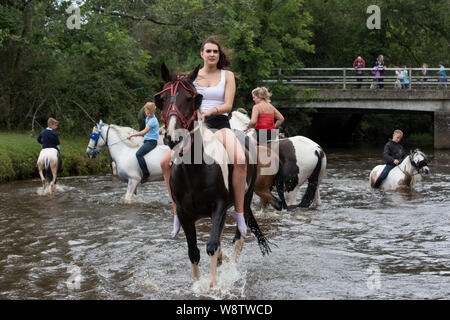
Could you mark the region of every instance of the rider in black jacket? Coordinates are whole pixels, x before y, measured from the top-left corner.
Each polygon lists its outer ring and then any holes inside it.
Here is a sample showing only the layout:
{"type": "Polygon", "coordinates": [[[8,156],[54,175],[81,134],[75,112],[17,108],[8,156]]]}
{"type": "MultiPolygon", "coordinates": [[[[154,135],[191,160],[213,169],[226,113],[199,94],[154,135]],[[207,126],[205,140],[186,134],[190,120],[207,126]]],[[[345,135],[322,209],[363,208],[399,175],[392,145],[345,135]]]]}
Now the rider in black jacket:
{"type": "Polygon", "coordinates": [[[397,165],[402,162],[406,155],[403,148],[399,143],[403,136],[403,132],[400,130],[395,130],[392,138],[385,144],[384,148],[383,157],[386,162],[386,165],[382,172],[374,184],[372,188],[379,188],[382,183],[392,169],[397,165]]]}

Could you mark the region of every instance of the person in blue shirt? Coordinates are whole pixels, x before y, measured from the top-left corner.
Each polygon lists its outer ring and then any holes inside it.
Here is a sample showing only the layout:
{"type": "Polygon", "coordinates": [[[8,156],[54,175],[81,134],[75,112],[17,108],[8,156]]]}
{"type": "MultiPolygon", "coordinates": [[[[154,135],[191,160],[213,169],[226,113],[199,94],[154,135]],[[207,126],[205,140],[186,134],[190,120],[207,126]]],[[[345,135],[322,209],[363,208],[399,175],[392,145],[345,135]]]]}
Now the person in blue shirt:
{"type": "Polygon", "coordinates": [[[440,77],[440,82],[443,84],[439,84],[438,88],[439,87],[442,87],[447,88],[447,76],[445,72],[445,68],[443,62],[441,62],[440,61],[439,66],[440,67],[438,73],[440,77]]]}
{"type": "Polygon", "coordinates": [[[144,106],[145,116],[146,114],[145,124],[145,128],[138,132],[129,135],[127,138],[130,139],[135,136],[144,136],[144,142],[143,144],[136,153],[136,157],[143,174],[141,181],[142,184],[148,181],[150,174],[145,161],[144,156],[151,151],[156,147],[159,135],[159,125],[158,121],[155,116],[156,105],[152,102],[147,102],[144,106]]]}
{"type": "Polygon", "coordinates": [[[42,143],[42,149],[51,148],[55,148],[58,152],[58,170],[59,172],[62,168],[62,161],[59,149],[60,142],[57,132],[56,134],[56,130],[58,127],[58,121],[50,116],[47,121],[47,128],[41,131],[37,139],[37,140],[41,145],[42,143]]]}

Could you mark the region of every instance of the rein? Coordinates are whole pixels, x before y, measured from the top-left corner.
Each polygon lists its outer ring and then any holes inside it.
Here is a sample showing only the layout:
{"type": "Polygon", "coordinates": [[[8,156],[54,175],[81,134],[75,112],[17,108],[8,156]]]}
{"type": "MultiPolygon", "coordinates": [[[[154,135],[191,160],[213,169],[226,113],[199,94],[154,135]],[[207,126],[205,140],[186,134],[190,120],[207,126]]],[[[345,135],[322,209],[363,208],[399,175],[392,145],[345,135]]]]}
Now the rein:
{"type": "Polygon", "coordinates": [[[398,168],[404,175],[412,178],[416,176],[421,174],[419,173],[416,165],[413,161],[412,159],[412,155],[408,155],[409,159],[412,166],[416,172],[417,173],[411,174],[409,174],[406,170],[406,164],[404,169],[403,167],[403,171],[397,164],[396,168],[398,168]]]}
{"type": "Polygon", "coordinates": [[[176,116],[180,121],[185,129],[189,130],[192,124],[192,121],[195,120],[196,115],[195,108],[195,100],[194,98],[198,93],[186,87],[182,80],[180,80],[180,76],[178,76],[176,81],[169,86],[156,94],[156,95],[160,95],[160,94],[170,90],[170,95],[169,106],[165,114],[161,112],[161,119],[163,123],[165,128],[167,128],[167,120],[172,116],[176,116]],[[192,108],[193,114],[189,119],[182,113],[181,113],[176,104],[176,97],[178,94],[178,89],[179,83],[187,91],[192,94],[193,101],[192,108]]]}

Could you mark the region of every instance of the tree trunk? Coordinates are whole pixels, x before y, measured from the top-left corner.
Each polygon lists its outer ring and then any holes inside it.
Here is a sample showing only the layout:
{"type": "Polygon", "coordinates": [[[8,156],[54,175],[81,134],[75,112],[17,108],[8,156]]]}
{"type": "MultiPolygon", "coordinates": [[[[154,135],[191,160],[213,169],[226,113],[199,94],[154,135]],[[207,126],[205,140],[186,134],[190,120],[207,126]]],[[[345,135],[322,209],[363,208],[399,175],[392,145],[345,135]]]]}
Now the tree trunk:
{"type": "Polygon", "coordinates": [[[24,52],[25,48],[25,44],[24,43],[31,29],[32,25],[32,17],[34,9],[34,3],[35,2],[31,1],[26,4],[26,5],[23,12],[24,28],[22,32],[21,40],[21,44],[19,46],[16,56],[16,58],[14,66],[15,73],[16,75],[22,71],[23,63],[24,52]]]}

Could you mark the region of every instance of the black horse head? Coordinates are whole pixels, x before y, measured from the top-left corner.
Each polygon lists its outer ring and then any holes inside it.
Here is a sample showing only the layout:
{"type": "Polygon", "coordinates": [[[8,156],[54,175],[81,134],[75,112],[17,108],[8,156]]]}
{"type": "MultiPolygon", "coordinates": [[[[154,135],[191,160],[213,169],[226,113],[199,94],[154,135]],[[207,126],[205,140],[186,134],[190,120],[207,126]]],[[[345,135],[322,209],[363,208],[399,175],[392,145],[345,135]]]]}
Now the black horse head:
{"type": "Polygon", "coordinates": [[[164,63],[161,66],[161,75],[165,83],[163,89],[154,96],[155,104],[161,111],[161,119],[167,131],[164,141],[171,149],[182,140],[182,135],[177,135],[176,131],[179,129],[184,129],[189,131],[193,129],[194,122],[197,118],[197,111],[201,104],[202,100],[202,95],[198,94],[193,84],[200,68],[200,64],[192,72],[187,75],[175,74],[171,74],[164,63]]]}

